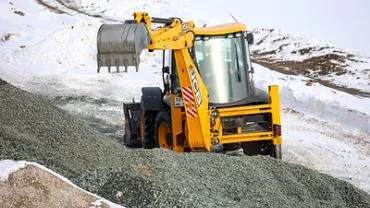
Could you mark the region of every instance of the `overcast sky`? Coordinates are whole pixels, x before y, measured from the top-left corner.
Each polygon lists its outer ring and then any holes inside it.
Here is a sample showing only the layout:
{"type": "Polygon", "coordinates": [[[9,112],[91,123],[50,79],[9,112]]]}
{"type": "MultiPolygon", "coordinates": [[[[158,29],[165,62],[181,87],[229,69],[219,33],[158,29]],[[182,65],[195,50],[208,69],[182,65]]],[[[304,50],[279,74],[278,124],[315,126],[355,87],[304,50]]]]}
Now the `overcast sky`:
{"type": "Polygon", "coordinates": [[[185,0],[181,2],[190,8],[203,13],[206,17],[210,17],[225,22],[229,22],[234,20],[226,13],[229,11],[241,22],[245,23],[251,28],[261,28],[259,27],[281,29],[285,32],[296,34],[312,39],[318,40],[331,41],[335,46],[361,53],[370,57],[370,0],[270,0],[228,0],[224,1],[218,0],[185,0]]]}

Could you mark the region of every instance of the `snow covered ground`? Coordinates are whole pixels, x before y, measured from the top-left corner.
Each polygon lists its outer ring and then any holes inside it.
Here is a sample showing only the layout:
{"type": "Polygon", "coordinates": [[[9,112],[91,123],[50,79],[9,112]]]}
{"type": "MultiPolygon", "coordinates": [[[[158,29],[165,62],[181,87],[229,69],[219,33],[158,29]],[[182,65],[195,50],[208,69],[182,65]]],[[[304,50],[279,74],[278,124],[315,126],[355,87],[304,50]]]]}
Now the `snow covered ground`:
{"type": "Polygon", "coordinates": [[[369,192],[370,192],[370,105],[370,99],[366,98],[361,98],[328,88],[316,83],[311,86],[306,85],[308,79],[299,76],[285,75],[272,71],[261,66],[255,65],[255,76],[256,86],[263,89],[272,84],[278,84],[281,90],[281,99],[283,110],[282,116],[283,138],[283,160],[290,162],[304,165],[311,168],[347,181],[369,192]]]}
{"type": "MultiPolygon", "coordinates": [[[[85,15],[64,7],[56,1],[51,0],[43,1],[59,8],[69,14],[57,14],[31,0],[10,0],[0,2],[0,38],[4,39],[0,43],[0,78],[29,91],[42,94],[52,99],[63,100],[62,108],[72,112],[99,118],[112,125],[122,125],[123,115],[121,102],[135,100],[139,101],[141,86],[161,86],[161,57],[156,53],[144,53],[138,74],[131,68],[129,73],[96,73],[96,34],[100,25],[104,20],[85,15]],[[23,12],[23,17],[19,11],[23,12]]],[[[256,65],[255,70],[256,86],[266,89],[269,84],[280,84],[283,109],[282,119],[283,125],[283,159],[289,162],[301,164],[350,182],[370,193],[370,99],[352,95],[329,88],[316,83],[311,86],[306,85],[308,79],[300,76],[284,75],[256,65]]],[[[185,12],[170,2],[150,0],[135,2],[111,0],[108,4],[104,1],[82,0],[76,4],[83,6],[84,11],[99,14],[110,19],[130,18],[131,13],[136,10],[145,10],[157,16],[179,16],[185,19],[204,20],[194,11],[186,10],[185,12]],[[173,11],[172,15],[168,15],[169,7],[173,11]]]]}

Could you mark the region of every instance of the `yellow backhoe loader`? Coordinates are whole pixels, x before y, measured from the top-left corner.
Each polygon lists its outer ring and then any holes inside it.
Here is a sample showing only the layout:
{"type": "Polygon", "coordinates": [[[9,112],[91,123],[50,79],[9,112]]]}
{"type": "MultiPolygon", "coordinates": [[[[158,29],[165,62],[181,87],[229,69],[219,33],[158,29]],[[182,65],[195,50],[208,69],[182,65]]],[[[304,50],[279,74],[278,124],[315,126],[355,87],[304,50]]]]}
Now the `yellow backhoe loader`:
{"type": "Polygon", "coordinates": [[[249,45],[253,43],[253,35],[247,31],[246,26],[240,23],[225,24],[220,26],[195,28],[194,21],[184,22],[178,18],[152,18],[145,12],[135,12],[133,20],[129,20],[122,24],[103,24],[99,29],[97,42],[98,50],[97,59],[99,72],[102,67],[108,67],[108,72],[114,66],[119,73],[120,66],[124,66],[126,73],[129,66],[135,66],[137,71],[140,61],[140,54],[143,49],[163,51],[163,63],[162,72],[164,87],[142,87],[141,103],[124,103],[125,123],[125,131],[124,142],[126,146],[133,147],[153,148],[158,147],[170,149],[176,152],[203,151],[224,153],[228,154],[267,155],[277,158],[281,158],[281,145],[282,141],[281,132],[279,95],[278,86],[269,86],[268,93],[254,87],[253,71],[249,49],[249,45]],[[159,26],[155,29],[151,28],[154,23],[159,26]]]}

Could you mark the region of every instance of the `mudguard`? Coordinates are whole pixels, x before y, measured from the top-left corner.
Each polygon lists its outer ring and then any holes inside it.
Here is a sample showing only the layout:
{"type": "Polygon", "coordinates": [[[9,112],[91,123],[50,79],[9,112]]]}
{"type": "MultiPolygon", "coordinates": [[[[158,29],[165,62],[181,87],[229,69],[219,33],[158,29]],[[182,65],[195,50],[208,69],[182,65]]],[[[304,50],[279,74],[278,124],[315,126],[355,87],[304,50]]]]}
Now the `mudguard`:
{"type": "Polygon", "coordinates": [[[141,109],[144,111],[152,110],[159,111],[162,107],[163,100],[162,95],[162,90],[158,87],[144,87],[142,88],[141,105],[141,109]]]}
{"type": "Polygon", "coordinates": [[[124,103],[123,106],[125,118],[125,126],[124,145],[128,147],[139,147],[141,146],[140,133],[140,114],[141,108],[140,103],[124,103]]]}

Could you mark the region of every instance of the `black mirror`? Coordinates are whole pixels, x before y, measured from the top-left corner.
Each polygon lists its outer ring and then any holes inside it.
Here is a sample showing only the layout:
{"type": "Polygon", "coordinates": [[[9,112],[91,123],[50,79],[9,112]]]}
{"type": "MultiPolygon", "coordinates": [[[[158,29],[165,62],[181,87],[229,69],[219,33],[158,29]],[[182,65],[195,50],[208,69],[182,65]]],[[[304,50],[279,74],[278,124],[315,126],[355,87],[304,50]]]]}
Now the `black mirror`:
{"type": "Polygon", "coordinates": [[[162,72],[165,73],[167,73],[168,75],[169,71],[169,66],[166,66],[162,68],[162,72]]]}
{"type": "Polygon", "coordinates": [[[246,37],[245,37],[249,45],[255,44],[254,43],[254,35],[251,33],[246,33],[246,37]]]}

